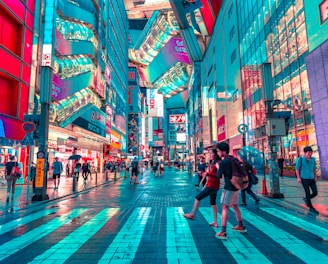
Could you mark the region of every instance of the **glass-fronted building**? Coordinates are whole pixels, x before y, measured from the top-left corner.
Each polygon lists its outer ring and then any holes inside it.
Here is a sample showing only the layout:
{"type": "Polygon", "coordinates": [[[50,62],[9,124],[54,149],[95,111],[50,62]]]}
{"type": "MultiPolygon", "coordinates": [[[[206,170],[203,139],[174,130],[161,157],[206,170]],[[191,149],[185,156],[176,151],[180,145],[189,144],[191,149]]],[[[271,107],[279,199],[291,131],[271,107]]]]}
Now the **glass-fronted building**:
{"type": "MultiPolygon", "coordinates": [[[[286,165],[293,165],[297,157],[303,154],[303,147],[309,145],[313,147],[315,157],[319,158],[324,152],[318,152],[318,143],[312,102],[310,94],[308,67],[306,61],[309,51],[309,44],[308,39],[316,39],[308,34],[308,28],[312,25],[305,22],[313,20],[313,7],[306,13],[305,3],[310,6],[314,4],[301,0],[266,0],[260,1],[250,0],[244,1],[223,1],[215,27],[202,67],[202,79],[203,101],[209,107],[208,111],[204,108],[204,127],[208,115],[210,128],[209,145],[222,140],[228,141],[233,153],[243,145],[243,135],[245,144],[253,146],[261,151],[268,152],[268,137],[266,131],[266,118],[265,101],[260,71],[262,63],[270,63],[271,67],[274,98],[282,102],[276,106],[275,111],[291,111],[288,133],[280,138],[277,151],[281,155],[285,157],[286,165]],[[242,134],[238,130],[239,125],[247,125],[246,133],[242,134]],[[213,93],[215,94],[216,110],[211,102],[213,93]]],[[[319,8],[327,1],[316,1],[316,11],[320,20],[319,8]]],[[[325,19],[321,20],[321,29],[323,33],[325,28],[324,24],[325,19]]],[[[321,42],[326,41],[327,37],[320,37],[324,38],[321,42]]],[[[311,32],[318,32],[312,28],[311,32]]],[[[327,89],[326,85],[322,88],[327,89]]]]}

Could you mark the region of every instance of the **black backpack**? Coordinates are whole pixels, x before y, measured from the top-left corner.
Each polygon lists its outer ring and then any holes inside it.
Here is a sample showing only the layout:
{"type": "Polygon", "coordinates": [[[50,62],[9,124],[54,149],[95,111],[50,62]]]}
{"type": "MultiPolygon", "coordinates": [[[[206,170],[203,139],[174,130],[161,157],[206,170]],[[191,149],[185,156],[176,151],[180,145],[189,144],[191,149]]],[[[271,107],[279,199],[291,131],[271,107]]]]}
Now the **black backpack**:
{"type": "Polygon", "coordinates": [[[232,177],[230,181],[235,188],[239,190],[245,189],[247,188],[249,183],[249,179],[247,171],[244,164],[238,160],[238,159],[233,156],[229,155],[228,158],[230,159],[232,167],[232,177]]]}

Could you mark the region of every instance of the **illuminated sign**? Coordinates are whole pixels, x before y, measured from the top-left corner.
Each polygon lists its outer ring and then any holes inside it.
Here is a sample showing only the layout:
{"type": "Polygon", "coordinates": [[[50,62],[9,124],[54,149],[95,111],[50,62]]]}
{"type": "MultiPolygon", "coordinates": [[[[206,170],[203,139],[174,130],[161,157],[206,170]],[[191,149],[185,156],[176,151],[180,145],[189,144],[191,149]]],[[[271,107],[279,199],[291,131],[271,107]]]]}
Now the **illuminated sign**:
{"type": "Polygon", "coordinates": [[[0,137],[5,137],[5,132],[3,122],[4,121],[0,120],[0,137]]]}
{"type": "Polygon", "coordinates": [[[225,126],[225,117],[223,114],[221,117],[217,119],[217,141],[219,142],[226,139],[225,126]]]}
{"type": "Polygon", "coordinates": [[[43,188],[44,175],[44,171],[45,159],[43,158],[38,158],[37,160],[36,169],[35,186],[37,188],[43,188]]]}
{"type": "Polygon", "coordinates": [[[186,121],[186,116],[184,114],[181,114],[177,115],[170,115],[169,117],[170,123],[185,123],[186,121]]]}

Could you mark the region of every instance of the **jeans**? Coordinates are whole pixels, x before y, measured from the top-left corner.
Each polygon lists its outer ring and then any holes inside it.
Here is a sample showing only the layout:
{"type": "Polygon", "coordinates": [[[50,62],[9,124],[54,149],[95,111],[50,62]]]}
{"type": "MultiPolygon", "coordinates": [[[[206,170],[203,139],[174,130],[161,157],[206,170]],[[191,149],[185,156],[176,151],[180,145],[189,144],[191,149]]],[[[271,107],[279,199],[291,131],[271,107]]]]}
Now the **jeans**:
{"type": "Polygon", "coordinates": [[[314,179],[305,179],[301,178],[301,182],[305,192],[306,198],[305,196],[307,206],[310,208],[313,208],[311,201],[312,198],[316,197],[318,193],[316,183],[314,179]],[[310,189],[312,190],[312,194],[311,195],[310,189]]]}
{"type": "Polygon", "coordinates": [[[11,191],[12,194],[12,199],[14,196],[15,190],[17,178],[16,176],[8,175],[6,176],[7,184],[7,198],[9,195],[11,191]]]}
{"type": "Polygon", "coordinates": [[[241,194],[242,200],[246,205],[246,192],[251,196],[253,197],[255,201],[258,201],[259,199],[254,193],[251,189],[252,187],[252,183],[249,183],[248,187],[245,189],[241,190],[241,194]]]}

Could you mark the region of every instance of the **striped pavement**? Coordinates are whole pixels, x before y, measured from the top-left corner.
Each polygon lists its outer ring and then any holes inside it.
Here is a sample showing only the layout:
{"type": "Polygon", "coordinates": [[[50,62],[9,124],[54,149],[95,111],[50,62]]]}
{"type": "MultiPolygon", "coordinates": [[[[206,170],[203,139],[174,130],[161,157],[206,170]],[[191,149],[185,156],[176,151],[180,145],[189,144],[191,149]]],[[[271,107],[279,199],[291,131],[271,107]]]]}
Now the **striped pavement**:
{"type": "Polygon", "coordinates": [[[227,228],[228,240],[222,241],[213,236],[220,230],[209,225],[212,220],[212,209],[208,207],[201,207],[195,220],[187,220],[183,216],[186,210],[182,207],[153,208],[149,207],[136,207],[128,210],[121,208],[106,208],[102,209],[86,208],[73,208],[65,214],[60,214],[54,209],[46,209],[17,218],[0,226],[0,263],[170,263],[220,263],[223,258],[225,263],[328,263],[327,238],[328,232],[326,228],[320,224],[303,219],[287,212],[268,207],[253,209],[241,208],[242,216],[248,232],[244,234],[232,231],[231,227],[235,225],[236,221],[232,212],[229,213],[229,222],[227,228]],[[150,230],[157,232],[158,236],[150,237],[150,230]],[[151,258],[150,253],[156,254],[156,258],[151,258]],[[146,252],[151,247],[154,252],[146,252]],[[161,237],[165,238],[165,243],[162,243],[161,237]],[[275,222],[268,220],[275,218],[275,222]]]}

